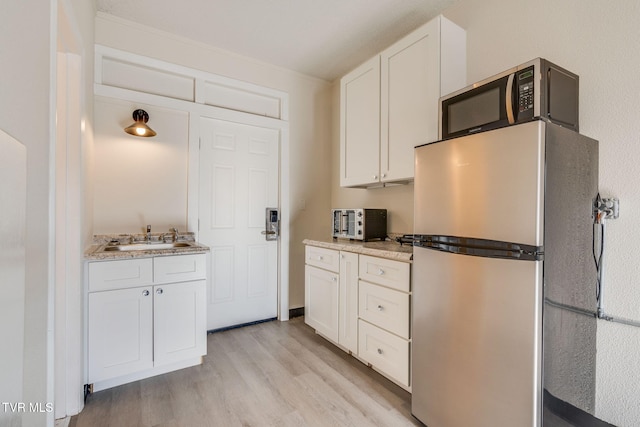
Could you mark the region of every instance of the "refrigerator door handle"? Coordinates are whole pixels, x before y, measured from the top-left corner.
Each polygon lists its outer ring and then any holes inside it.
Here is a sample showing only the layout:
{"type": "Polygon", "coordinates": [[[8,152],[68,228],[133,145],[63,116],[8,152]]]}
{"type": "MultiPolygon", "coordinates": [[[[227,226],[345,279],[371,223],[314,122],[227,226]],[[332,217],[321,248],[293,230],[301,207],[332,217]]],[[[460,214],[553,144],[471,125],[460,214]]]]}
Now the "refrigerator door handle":
{"type": "Polygon", "coordinates": [[[499,258],[530,261],[538,261],[544,259],[544,252],[543,247],[491,240],[480,239],[451,236],[429,235],[415,235],[413,246],[457,254],[495,258],[499,258]]]}

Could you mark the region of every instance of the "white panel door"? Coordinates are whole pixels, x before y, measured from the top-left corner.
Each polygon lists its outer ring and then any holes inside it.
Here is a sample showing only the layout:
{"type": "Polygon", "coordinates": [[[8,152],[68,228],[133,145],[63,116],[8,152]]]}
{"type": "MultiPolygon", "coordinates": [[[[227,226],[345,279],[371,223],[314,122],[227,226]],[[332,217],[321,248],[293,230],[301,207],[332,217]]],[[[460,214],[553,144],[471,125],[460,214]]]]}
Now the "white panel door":
{"type": "Polygon", "coordinates": [[[262,233],[265,229],[265,208],[270,207],[279,207],[279,149],[280,135],[278,130],[229,122],[203,117],[200,122],[201,134],[200,161],[199,241],[211,248],[210,279],[210,288],[208,292],[207,329],[212,330],[277,317],[278,266],[278,241],[267,241],[262,233]]]}

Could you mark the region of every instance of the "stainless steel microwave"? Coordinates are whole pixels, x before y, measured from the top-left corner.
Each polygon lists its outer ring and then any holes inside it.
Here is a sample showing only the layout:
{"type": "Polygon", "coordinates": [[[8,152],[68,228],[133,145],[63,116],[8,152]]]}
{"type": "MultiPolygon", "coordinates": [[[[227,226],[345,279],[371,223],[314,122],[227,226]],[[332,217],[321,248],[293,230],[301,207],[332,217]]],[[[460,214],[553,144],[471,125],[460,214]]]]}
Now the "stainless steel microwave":
{"type": "Polygon", "coordinates": [[[578,103],[579,79],[577,75],[542,58],[538,58],[440,98],[440,115],[439,138],[445,139],[517,124],[537,119],[547,120],[578,132],[578,103]]]}
{"type": "Polygon", "coordinates": [[[332,238],[344,238],[367,241],[374,240],[384,240],[387,236],[387,209],[378,209],[359,208],[355,209],[333,209],[332,213],[333,227],[332,238]]]}

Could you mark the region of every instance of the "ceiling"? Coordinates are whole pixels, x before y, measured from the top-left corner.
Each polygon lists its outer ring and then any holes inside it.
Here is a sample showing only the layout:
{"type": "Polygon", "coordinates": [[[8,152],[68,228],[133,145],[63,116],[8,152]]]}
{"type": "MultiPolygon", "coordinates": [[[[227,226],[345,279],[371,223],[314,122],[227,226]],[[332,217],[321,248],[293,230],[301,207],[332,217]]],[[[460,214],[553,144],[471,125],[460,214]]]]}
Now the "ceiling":
{"type": "Polygon", "coordinates": [[[98,11],[137,22],[184,37],[281,67],[329,81],[334,80],[432,18],[457,1],[455,0],[181,0],[177,2],[170,0],[96,0],[98,11]]]}

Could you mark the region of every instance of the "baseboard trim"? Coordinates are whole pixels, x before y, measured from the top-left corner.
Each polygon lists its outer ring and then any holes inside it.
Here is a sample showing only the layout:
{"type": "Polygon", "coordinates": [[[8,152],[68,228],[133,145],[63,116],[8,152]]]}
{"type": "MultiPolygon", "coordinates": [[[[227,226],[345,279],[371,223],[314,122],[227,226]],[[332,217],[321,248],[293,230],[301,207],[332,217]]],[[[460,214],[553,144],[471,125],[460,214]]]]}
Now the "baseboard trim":
{"type": "Polygon", "coordinates": [[[549,411],[573,425],[583,427],[616,427],[615,425],[607,423],[580,409],[554,396],[545,389],[544,392],[544,405],[549,411]]]}
{"type": "Polygon", "coordinates": [[[240,324],[230,326],[216,329],[208,330],[207,333],[208,334],[216,333],[239,328],[247,326],[254,325],[266,322],[268,322],[278,319],[274,317],[275,318],[270,318],[251,322],[240,324]]]}
{"type": "MultiPolygon", "coordinates": [[[[272,321],[278,318],[269,318],[267,319],[250,322],[226,327],[209,330],[206,332],[209,334],[226,331],[243,327],[272,321]]],[[[289,309],[289,319],[304,316],[304,306],[299,308],[289,309]]]]}
{"type": "Polygon", "coordinates": [[[289,318],[292,319],[292,318],[304,316],[304,312],[305,308],[303,307],[299,307],[301,308],[297,308],[291,309],[289,311],[289,318]]]}

